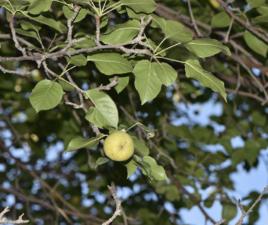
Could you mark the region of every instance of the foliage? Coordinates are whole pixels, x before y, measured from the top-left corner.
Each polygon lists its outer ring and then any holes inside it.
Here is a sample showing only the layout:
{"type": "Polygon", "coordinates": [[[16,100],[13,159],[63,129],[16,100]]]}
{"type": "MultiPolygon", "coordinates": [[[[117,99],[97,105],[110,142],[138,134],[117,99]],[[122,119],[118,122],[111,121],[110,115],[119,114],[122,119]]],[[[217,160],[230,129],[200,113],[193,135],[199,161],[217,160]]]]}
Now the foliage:
{"type": "MultiPolygon", "coordinates": [[[[163,0],[0,0],[0,150],[0,183],[0,199],[6,199],[10,196],[15,197],[14,210],[26,209],[25,214],[32,224],[111,224],[156,224],[184,224],[179,210],[197,207],[210,224],[216,224],[217,219],[205,212],[218,201],[222,206],[222,218],[228,224],[240,211],[229,194],[236,189],[230,176],[242,166],[247,172],[258,166],[267,145],[267,110],[266,105],[268,101],[267,84],[268,67],[267,62],[268,40],[267,24],[268,18],[268,5],[266,1],[232,1],[228,4],[221,0],[184,1],[163,0]],[[113,162],[106,157],[103,151],[103,142],[106,136],[114,131],[123,129],[132,136],[135,148],[135,155],[127,162],[113,162]],[[194,105],[200,105],[201,110],[212,110],[207,124],[195,120],[184,107],[189,109],[194,105]],[[222,108],[220,115],[214,115],[213,109],[203,106],[209,102],[222,108]],[[116,195],[114,185],[129,196],[122,202],[116,195]],[[109,189],[116,204],[115,214],[109,203],[109,189]],[[244,146],[236,148],[232,145],[234,138],[240,138],[244,146]],[[165,203],[170,203],[172,210],[168,210],[165,203]],[[206,195],[201,194],[206,190],[212,190],[206,195]]],[[[254,224],[259,218],[258,203],[249,216],[250,224],[254,224]]],[[[253,192],[241,203],[248,206],[257,199],[257,195],[253,192]]]]}

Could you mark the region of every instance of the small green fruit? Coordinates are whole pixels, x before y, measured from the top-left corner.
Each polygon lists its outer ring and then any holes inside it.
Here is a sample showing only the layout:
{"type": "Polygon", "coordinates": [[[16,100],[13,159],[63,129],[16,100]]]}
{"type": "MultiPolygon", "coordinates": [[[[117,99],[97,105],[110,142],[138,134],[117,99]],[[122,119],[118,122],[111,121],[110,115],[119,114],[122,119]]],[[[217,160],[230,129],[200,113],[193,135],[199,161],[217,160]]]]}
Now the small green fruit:
{"type": "Polygon", "coordinates": [[[124,161],[129,159],[134,153],[134,146],[133,141],[130,135],[123,131],[116,131],[108,136],[105,140],[104,143],[104,151],[107,157],[115,161],[124,161]]]}

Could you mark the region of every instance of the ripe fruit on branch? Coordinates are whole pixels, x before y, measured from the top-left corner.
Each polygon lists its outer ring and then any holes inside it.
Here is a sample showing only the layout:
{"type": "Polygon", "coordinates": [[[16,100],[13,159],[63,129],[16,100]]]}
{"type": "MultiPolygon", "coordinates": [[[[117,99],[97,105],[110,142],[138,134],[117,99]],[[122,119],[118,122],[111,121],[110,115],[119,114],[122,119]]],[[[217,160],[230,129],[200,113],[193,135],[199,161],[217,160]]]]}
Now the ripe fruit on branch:
{"type": "Polygon", "coordinates": [[[107,157],[115,161],[124,161],[129,159],[134,153],[134,146],[133,141],[130,135],[123,131],[115,131],[106,138],[104,142],[104,151],[107,157]]]}

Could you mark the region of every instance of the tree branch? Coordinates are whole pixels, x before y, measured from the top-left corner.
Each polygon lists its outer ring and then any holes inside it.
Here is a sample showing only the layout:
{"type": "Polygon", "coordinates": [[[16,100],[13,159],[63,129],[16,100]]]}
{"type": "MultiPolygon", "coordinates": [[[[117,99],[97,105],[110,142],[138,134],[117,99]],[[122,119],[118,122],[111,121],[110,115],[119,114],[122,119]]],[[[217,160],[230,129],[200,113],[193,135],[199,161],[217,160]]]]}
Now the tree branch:
{"type": "Polygon", "coordinates": [[[7,206],[0,214],[0,224],[25,224],[31,222],[28,220],[24,220],[23,218],[24,214],[21,214],[18,219],[14,220],[10,220],[5,217],[5,213],[6,215],[10,210],[7,206]]]}
{"type": "Polygon", "coordinates": [[[117,217],[121,215],[122,214],[121,201],[117,196],[116,191],[115,185],[113,183],[110,187],[109,185],[108,188],[115,202],[116,206],[116,208],[113,214],[108,220],[101,224],[104,225],[108,225],[112,224],[112,223],[116,218],[117,217]]]}

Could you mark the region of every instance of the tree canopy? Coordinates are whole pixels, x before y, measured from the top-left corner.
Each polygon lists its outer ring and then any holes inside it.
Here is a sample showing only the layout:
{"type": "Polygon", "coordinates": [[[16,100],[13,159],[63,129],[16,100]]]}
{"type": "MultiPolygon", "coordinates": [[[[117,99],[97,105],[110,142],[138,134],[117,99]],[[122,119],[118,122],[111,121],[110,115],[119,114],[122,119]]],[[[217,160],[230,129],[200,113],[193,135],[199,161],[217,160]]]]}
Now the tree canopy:
{"type": "Polygon", "coordinates": [[[15,217],[23,212],[31,224],[133,224],[160,225],[185,224],[181,215],[181,210],[197,207],[208,223],[213,225],[228,224],[236,215],[241,215],[236,224],[240,225],[248,219],[248,225],[258,221],[261,201],[267,198],[266,189],[260,193],[253,191],[245,198],[236,203],[229,192],[236,190],[231,175],[237,172],[240,165],[246,172],[258,167],[260,160],[264,160],[268,142],[267,110],[268,96],[268,63],[267,59],[268,43],[268,2],[264,0],[179,0],[0,0],[0,200],[1,209],[10,204],[15,217]],[[117,130],[122,130],[130,135],[134,144],[134,154],[129,160],[117,162],[108,158],[103,151],[104,139],[117,130]],[[221,221],[206,211],[217,202],[222,206],[221,221]],[[197,118],[201,110],[208,113],[207,123],[197,118]],[[237,147],[232,143],[237,137],[242,144],[237,147]],[[192,106],[197,106],[192,115],[188,115],[192,106]],[[216,107],[220,108],[220,113],[214,113],[216,107]]]}

